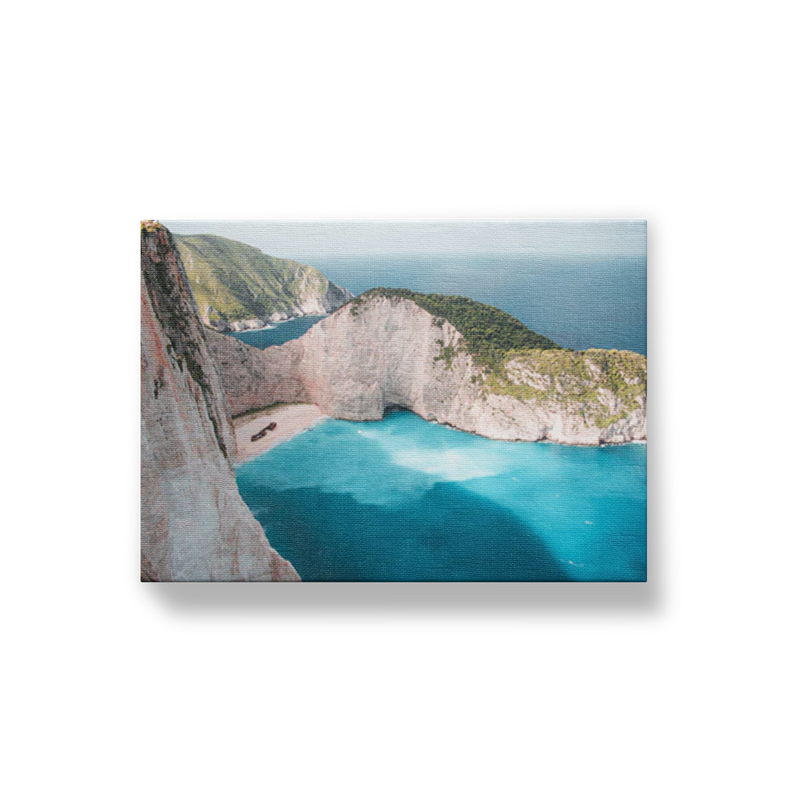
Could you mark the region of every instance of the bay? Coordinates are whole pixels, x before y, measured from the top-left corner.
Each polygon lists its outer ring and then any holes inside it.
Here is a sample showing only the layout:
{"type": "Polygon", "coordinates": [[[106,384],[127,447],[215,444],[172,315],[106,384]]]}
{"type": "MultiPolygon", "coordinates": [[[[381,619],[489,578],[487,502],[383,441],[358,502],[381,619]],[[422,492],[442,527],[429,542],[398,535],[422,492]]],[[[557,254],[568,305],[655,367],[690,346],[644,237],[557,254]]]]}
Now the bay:
{"type": "MultiPolygon", "coordinates": [[[[578,350],[593,348],[628,350],[647,355],[647,270],[645,257],[621,256],[600,258],[590,256],[548,257],[515,254],[437,255],[427,256],[357,256],[316,259],[314,263],[331,280],[357,294],[379,286],[410,289],[427,293],[458,294],[497,307],[517,318],[533,330],[550,338],[563,346],[578,350]]],[[[301,336],[322,318],[309,316],[277,324],[273,329],[238,332],[231,335],[261,350],[301,336]]]]}
{"type": "Polygon", "coordinates": [[[237,468],[237,480],[241,495],[263,527],[273,547],[290,560],[305,581],[402,581],[411,580],[462,581],[641,581],[646,579],[646,444],[587,447],[489,440],[423,420],[409,411],[393,411],[379,422],[349,422],[329,419],[237,468]]]}
{"type": "MultiPolygon", "coordinates": [[[[326,421],[236,469],[240,491],[275,548],[291,561],[305,581],[357,580],[646,581],[646,444],[582,448],[545,443],[497,442],[424,421],[408,411],[392,411],[381,422],[326,421]]],[[[645,257],[541,256],[531,252],[462,255],[330,257],[313,261],[332,281],[357,293],[379,286],[461,295],[498,307],[559,344],[579,350],[595,347],[647,353],[647,270],[645,257]]],[[[299,337],[322,317],[306,317],[282,323],[270,330],[232,334],[261,349],[299,337]]]]}
{"type": "Polygon", "coordinates": [[[251,346],[261,349],[282,344],[286,342],[300,337],[319,321],[325,317],[322,316],[304,316],[277,323],[272,327],[261,329],[236,332],[231,332],[230,335],[251,346]]]}

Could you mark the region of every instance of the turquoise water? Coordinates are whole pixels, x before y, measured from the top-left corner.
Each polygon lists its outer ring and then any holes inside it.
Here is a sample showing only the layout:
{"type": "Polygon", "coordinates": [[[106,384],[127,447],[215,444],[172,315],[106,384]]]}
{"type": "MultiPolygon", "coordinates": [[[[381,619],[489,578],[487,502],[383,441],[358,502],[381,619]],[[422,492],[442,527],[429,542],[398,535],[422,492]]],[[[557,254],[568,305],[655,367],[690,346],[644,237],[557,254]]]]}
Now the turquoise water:
{"type": "Polygon", "coordinates": [[[396,411],[379,422],[326,421],[236,469],[241,495],[262,525],[272,545],[293,564],[304,580],[556,580],[646,580],[646,445],[576,447],[539,443],[512,443],[492,441],[428,422],[407,411],[396,411]]]}
{"type": "MultiPolygon", "coordinates": [[[[357,423],[329,420],[237,469],[237,478],[242,496],[261,523],[274,547],[292,562],[304,580],[646,580],[646,446],[573,447],[539,443],[499,443],[426,422],[408,412],[394,412],[381,422],[357,423]]],[[[646,354],[646,257],[557,257],[518,254],[337,257],[313,261],[330,279],[357,294],[379,285],[468,296],[502,309],[564,346],[580,349],[592,347],[625,349],[646,354]]],[[[306,317],[277,325],[274,329],[233,335],[261,349],[299,337],[321,318],[306,317]]]]}

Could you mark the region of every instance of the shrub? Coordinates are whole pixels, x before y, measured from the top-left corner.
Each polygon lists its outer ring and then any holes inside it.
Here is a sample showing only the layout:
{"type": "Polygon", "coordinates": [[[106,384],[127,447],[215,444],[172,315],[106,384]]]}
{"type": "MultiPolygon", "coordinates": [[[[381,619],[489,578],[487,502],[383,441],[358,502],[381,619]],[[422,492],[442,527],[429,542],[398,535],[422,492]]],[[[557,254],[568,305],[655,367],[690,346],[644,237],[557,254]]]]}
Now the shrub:
{"type": "MultiPolygon", "coordinates": [[[[409,299],[435,317],[434,324],[441,327],[443,319],[451,323],[463,336],[468,350],[479,365],[495,370],[502,364],[504,355],[513,350],[527,349],[562,350],[560,345],[528,328],[522,322],[506,312],[466,297],[437,294],[424,294],[405,289],[396,289],[380,287],[368,291],[354,301],[353,313],[357,313],[358,306],[370,297],[379,297],[409,299]]],[[[443,357],[450,363],[453,355],[443,357]]]]}

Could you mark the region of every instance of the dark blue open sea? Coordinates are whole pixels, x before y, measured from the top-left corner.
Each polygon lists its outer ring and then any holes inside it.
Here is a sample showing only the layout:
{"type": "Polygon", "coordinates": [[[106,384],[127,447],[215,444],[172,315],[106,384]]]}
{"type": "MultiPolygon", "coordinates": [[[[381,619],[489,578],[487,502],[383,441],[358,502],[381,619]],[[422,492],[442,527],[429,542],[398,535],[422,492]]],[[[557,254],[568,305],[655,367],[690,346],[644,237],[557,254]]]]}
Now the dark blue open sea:
{"type": "Polygon", "coordinates": [[[591,347],[622,349],[647,354],[646,257],[623,256],[611,257],[568,256],[560,257],[513,254],[472,255],[394,256],[317,259],[313,263],[331,280],[357,294],[376,286],[411,289],[416,291],[463,295],[499,308],[518,318],[532,329],[567,347],[580,350],[591,347]]]}
{"type": "MultiPolygon", "coordinates": [[[[646,444],[584,448],[541,443],[496,442],[424,421],[409,412],[397,410],[378,423],[327,420],[236,469],[240,492],[278,551],[290,560],[304,580],[553,580],[646,581],[646,444]]],[[[313,262],[332,280],[357,294],[376,286],[404,287],[419,291],[464,295],[501,308],[562,345],[576,349],[595,347],[647,352],[646,299],[646,262],[644,258],[541,258],[521,255],[439,256],[428,257],[372,257],[318,259],[313,262]]],[[[236,337],[261,349],[299,336],[320,319],[311,317],[282,323],[271,330],[240,333],[236,337]]]]}

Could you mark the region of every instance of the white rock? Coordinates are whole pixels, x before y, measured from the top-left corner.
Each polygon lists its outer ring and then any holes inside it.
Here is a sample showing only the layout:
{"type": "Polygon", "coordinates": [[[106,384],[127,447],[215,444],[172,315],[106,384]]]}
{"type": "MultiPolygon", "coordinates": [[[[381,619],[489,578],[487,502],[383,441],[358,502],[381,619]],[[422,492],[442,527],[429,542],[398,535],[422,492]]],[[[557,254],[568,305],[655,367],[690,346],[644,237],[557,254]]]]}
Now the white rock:
{"type": "Polygon", "coordinates": [[[167,230],[142,231],[141,331],[141,579],[151,581],[300,580],[294,568],[269,545],[262,528],[239,495],[233,468],[237,442],[225,407],[223,391],[181,263],[167,230]]]}
{"type": "MultiPolygon", "coordinates": [[[[462,335],[448,322],[437,325],[434,317],[410,299],[378,297],[344,307],[309,330],[302,338],[260,352],[224,335],[209,334],[210,347],[219,367],[229,409],[234,414],[280,402],[313,402],[328,416],[351,420],[381,420],[387,407],[405,407],[422,417],[494,439],[535,441],[544,439],[569,444],[595,445],[604,442],[619,443],[646,439],[646,394],[644,386],[636,409],[603,429],[592,424],[585,408],[573,403],[541,402],[487,392],[480,380],[481,372],[466,349],[462,335]],[[450,364],[441,356],[443,346],[456,350],[450,364]]],[[[521,361],[510,369],[511,379],[541,389],[549,384],[550,378],[526,373],[521,361]]],[[[609,418],[622,409],[617,396],[601,389],[597,394],[609,418]]],[[[601,376],[592,364],[589,373],[601,376]]]]}

